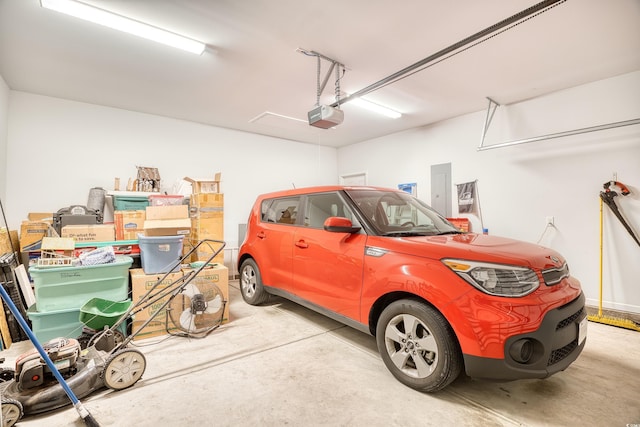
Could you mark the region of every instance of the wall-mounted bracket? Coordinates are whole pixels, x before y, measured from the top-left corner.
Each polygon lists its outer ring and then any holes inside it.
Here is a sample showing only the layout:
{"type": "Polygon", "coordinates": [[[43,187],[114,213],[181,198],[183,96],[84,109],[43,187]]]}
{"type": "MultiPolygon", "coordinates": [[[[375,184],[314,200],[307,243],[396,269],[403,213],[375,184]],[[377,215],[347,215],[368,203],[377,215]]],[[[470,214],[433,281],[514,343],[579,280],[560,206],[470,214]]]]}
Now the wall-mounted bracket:
{"type": "Polygon", "coordinates": [[[483,129],[481,140],[479,147],[479,149],[483,147],[484,142],[487,132],[492,120],[496,110],[500,105],[495,101],[488,97],[487,96],[488,104],[487,111],[484,124],[483,129]]]}

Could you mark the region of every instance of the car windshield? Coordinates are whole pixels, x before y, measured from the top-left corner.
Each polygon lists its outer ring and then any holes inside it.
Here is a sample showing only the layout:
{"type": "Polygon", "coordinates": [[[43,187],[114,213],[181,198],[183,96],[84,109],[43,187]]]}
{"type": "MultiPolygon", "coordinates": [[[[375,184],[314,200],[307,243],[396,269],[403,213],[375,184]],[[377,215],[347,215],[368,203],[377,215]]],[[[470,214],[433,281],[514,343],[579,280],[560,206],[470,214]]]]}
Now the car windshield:
{"type": "Polygon", "coordinates": [[[373,229],[380,235],[392,236],[433,235],[456,234],[461,233],[458,229],[439,214],[423,202],[407,193],[391,191],[364,189],[350,189],[345,191],[354,202],[373,229]]]}

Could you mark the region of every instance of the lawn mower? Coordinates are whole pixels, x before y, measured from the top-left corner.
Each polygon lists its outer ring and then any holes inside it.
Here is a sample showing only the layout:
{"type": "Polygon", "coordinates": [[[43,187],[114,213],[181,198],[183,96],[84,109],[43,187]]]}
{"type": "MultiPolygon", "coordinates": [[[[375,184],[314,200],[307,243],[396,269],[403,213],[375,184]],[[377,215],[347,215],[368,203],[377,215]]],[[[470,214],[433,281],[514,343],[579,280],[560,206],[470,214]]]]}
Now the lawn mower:
{"type": "Polygon", "coordinates": [[[2,418],[2,427],[11,427],[25,415],[37,414],[61,408],[72,403],[64,386],[69,387],[79,400],[104,387],[120,390],[133,386],[142,376],[146,367],[146,360],[140,350],[126,347],[146,326],[160,314],[165,314],[166,330],[173,335],[202,338],[218,327],[222,322],[227,301],[218,287],[209,281],[196,280],[198,275],[224,248],[225,242],[205,239],[199,242],[175,266],[182,265],[202,244],[213,245],[212,254],[206,261],[194,263],[175,280],[167,279],[175,269],[171,267],[137,302],[124,305],[120,302],[101,301],[91,306],[101,308],[84,320],[81,312],[81,321],[92,326],[105,324],[103,329],[93,335],[84,350],[77,338],[59,337],[42,344],[42,348],[55,367],[55,372],[36,348],[21,355],[16,359],[15,368],[0,368],[0,387],[2,418]],[[125,338],[117,328],[147,307],[153,307],[153,314],[125,338]],[[116,320],[111,322],[105,319],[113,315],[112,306],[123,307],[123,311],[116,320]],[[101,317],[101,311],[108,312],[109,316],[101,317]],[[59,381],[58,374],[62,376],[63,381],[59,381]]]}

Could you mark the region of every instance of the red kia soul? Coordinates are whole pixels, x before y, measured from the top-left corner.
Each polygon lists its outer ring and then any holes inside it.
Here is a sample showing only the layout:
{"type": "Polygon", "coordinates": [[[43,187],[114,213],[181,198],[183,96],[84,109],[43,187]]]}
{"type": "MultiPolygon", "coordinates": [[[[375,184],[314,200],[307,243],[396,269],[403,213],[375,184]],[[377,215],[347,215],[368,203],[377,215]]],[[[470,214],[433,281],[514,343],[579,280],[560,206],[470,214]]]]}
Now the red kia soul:
{"type": "Polygon", "coordinates": [[[565,369],[578,357],[585,345],[587,324],[585,300],[578,280],[570,276],[566,260],[555,251],[538,245],[492,236],[462,232],[420,200],[404,192],[382,188],[328,186],[284,191],[259,196],[250,213],[245,240],[239,251],[240,288],[244,300],[251,305],[263,304],[272,295],[281,296],[374,336],[384,364],[399,381],[417,390],[431,392],[440,390],[452,382],[463,370],[470,377],[503,381],[530,378],[544,378],[565,369]]]}

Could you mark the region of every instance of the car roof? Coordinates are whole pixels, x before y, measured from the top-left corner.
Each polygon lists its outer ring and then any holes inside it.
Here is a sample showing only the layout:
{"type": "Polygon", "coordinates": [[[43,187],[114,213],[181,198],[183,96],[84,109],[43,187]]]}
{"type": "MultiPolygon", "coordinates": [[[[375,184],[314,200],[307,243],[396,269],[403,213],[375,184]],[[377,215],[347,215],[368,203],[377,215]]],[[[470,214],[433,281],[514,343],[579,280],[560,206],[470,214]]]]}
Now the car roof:
{"type": "Polygon", "coordinates": [[[332,185],[325,186],[314,186],[301,188],[297,188],[261,194],[259,197],[260,199],[269,198],[293,196],[307,194],[335,191],[346,190],[371,190],[384,191],[399,192],[400,190],[391,188],[371,186],[354,186],[332,185]]]}

